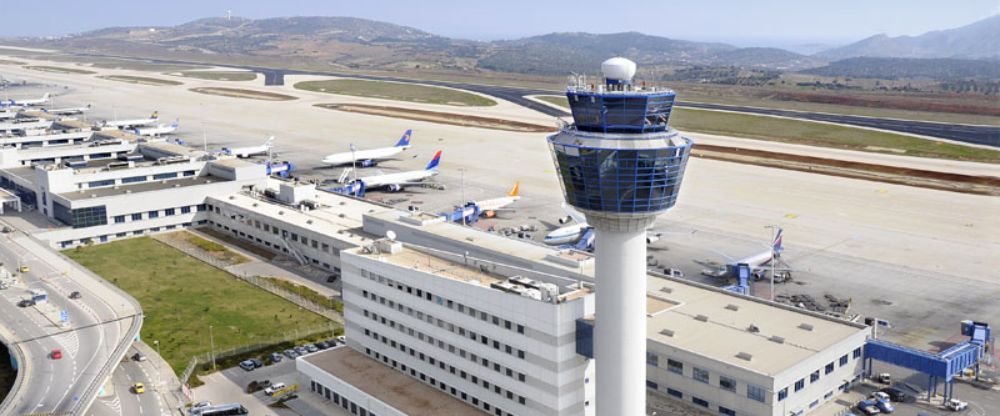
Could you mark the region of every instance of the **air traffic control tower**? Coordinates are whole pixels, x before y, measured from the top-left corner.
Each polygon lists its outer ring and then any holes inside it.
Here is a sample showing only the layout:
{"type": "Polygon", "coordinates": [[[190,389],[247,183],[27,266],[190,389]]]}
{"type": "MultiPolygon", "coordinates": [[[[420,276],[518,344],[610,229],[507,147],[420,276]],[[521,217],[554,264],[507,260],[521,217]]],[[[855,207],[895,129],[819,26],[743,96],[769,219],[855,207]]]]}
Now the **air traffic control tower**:
{"type": "Polygon", "coordinates": [[[584,79],[574,77],[566,93],[574,120],[548,139],[566,202],[586,214],[588,223],[596,228],[596,304],[594,337],[596,416],[645,416],[646,378],[646,247],[645,230],[652,225],[655,218],[675,204],[692,144],[690,140],[667,125],[675,97],[673,90],[633,85],[632,80],[636,71],[636,63],[617,56],[602,63],[604,82],[598,85],[587,85],[584,79]]]}

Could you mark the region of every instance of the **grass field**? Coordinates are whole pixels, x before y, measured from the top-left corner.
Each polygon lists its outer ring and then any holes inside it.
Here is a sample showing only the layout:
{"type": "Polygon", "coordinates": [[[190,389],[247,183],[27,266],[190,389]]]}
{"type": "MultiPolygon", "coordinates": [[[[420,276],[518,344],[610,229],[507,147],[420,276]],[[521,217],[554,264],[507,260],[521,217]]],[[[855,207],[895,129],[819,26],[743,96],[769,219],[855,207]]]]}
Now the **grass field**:
{"type": "Polygon", "coordinates": [[[97,73],[93,71],[71,68],[50,66],[37,65],[33,66],[25,66],[25,68],[39,71],[69,74],[79,74],[86,75],[93,74],[97,73]]]}
{"type": "Polygon", "coordinates": [[[192,78],[208,80],[227,81],[251,81],[256,79],[257,75],[256,73],[247,71],[182,71],[179,75],[188,78],[192,78]]]}
{"type": "Polygon", "coordinates": [[[116,81],[138,84],[156,86],[172,86],[181,85],[184,83],[176,81],[154,78],[134,76],[118,75],[108,75],[106,76],[97,76],[99,78],[116,81]]]}
{"type": "MultiPolygon", "coordinates": [[[[120,61],[114,60],[100,61],[92,62],[92,67],[108,69],[118,69],[144,71],[157,72],[165,72],[184,71],[197,69],[202,67],[191,65],[159,64],[150,62],[134,61],[120,61]]],[[[87,58],[82,58],[72,57],[72,59],[85,62],[87,58]]]]}
{"type": "Polygon", "coordinates": [[[234,98],[239,98],[260,100],[269,101],[285,101],[298,99],[296,97],[282,94],[244,89],[219,87],[202,87],[189,89],[190,91],[204,94],[222,96],[234,98]]]}
{"type": "Polygon", "coordinates": [[[422,85],[379,81],[344,79],[312,81],[298,82],[293,86],[297,89],[335,94],[404,101],[459,106],[492,106],[498,104],[493,100],[476,94],[455,90],[422,85]]]}
{"type": "Polygon", "coordinates": [[[330,309],[343,313],[343,303],[338,300],[328,297],[308,287],[291,282],[284,279],[270,277],[264,277],[263,279],[274,285],[299,295],[318,305],[325,306],[330,309]]]}
{"type": "Polygon", "coordinates": [[[0,64],[5,65],[14,65],[19,66],[27,64],[24,62],[12,60],[2,59],[0,59],[0,64]]]}
{"type": "Polygon", "coordinates": [[[182,371],[192,356],[210,352],[209,327],[213,328],[215,350],[224,350],[269,339],[291,331],[311,329],[330,324],[327,319],[307,311],[281,298],[243,282],[220,270],[207,265],[155,240],[148,238],[139,238],[65,251],[68,256],[123,289],[137,299],[142,305],[145,315],[141,336],[149,343],[159,341],[162,354],[176,372],[182,371]]]}
{"type": "MultiPolygon", "coordinates": [[[[972,147],[922,139],[905,135],[837,125],[771,117],[682,108],[675,108],[671,116],[670,125],[680,130],[810,145],[866,151],[875,151],[872,147],[876,148],[904,150],[906,155],[996,163],[1000,163],[1000,151],[972,147]]],[[[537,96],[538,99],[568,108],[566,97],[552,96],[537,96]]]]}

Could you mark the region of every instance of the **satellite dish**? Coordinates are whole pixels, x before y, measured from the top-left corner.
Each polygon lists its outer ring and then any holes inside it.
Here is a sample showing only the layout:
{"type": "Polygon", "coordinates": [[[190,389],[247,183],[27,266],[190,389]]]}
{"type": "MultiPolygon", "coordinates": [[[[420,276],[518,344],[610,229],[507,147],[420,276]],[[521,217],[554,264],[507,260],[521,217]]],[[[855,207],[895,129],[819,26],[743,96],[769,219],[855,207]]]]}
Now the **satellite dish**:
{"type": "Polygon", "coordinates": [[[386,238],[390,241],[395,241],[396,239],[396,234],[394,231],[390,230],[386,232],[386,238]]]}

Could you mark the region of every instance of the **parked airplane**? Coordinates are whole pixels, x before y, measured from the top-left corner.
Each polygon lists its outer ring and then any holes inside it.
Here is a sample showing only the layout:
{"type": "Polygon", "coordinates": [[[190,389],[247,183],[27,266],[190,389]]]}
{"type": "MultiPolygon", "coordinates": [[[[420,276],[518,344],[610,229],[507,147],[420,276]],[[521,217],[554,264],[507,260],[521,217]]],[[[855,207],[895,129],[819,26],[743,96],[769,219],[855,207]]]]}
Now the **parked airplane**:
{"type": "Polygon", "coordinates": [[[399,192],[406,186],[419,185],[421,181],[437,175],[442,151],[438,150],[432,159],[423,170],[412,171],[378,175],[363,177],[353,181],[346,186],[336,190],[339,192],[361,196],[367,190],[378,188],[384,188],[390,192],[399,192]]]}
{"type": "Polygon", "coordinates": [[[112,120],[104,120],[101,124],[102,127],[125,129],[141,126],[148,126],[154,124],[159,120],[158,112],[154,111],[148,119],[112,120]]]}
{"type": "MultiPolygon", "coordinates": [[[[557,246],[567,245],[571,245],[580,250],[589,250],[593,249],[594,235],[593,227],[588,224],[584,215],[567,204],[563,202],[563,207],[569,216],[558,219],[560,224],[565,224],[571,221],[575,223],[560,227],[548,233],[543,240],[545,244],[557,246]]],[[[662,233],[647,231],[646,240],[647,244],[652,244],[660,239],[662,233]]]]}
{"type": "Polygon", "coordinates": [[[25,106],[38,106],[47,103],[50,99],[50,93],[45,93],[41,98],[37,99],[17,100],[11,99],[4,101],[0,101],[0,107],[25,106]]]}
{"type": "MultiPolygon", "coordinates": [[[[759,252],[743,258],[735,259],[727,256],[723,253],[719,253],[726,257],[729,261],[723,266],[716,270],[707,270],[702,272],[706,275],[720,277],[733,275],[741,264],[746,264],[750,269],[753,276],[759,279],[769,272],[770,267],[766,267],[773,262],[780,261],[780,256],[783,249],[783,229],[778,228],[774,238],[769,248],[765,251],[759,252]]],[[[789,273],[788,267],[779,267],[774,270],[789,273]]]]}
{"type": "Polygon", "coordinates": [[[179,119],[176,119],[174,123],[170,124],[158,124],[154,126],[141,126],[128,130],[131,132],[139,136],[157,136],[171,133],[177,130],[179,126],[179,119]]]}
{"type": "Polygon", "coordinates": [[[394,146],[381,148],[361,150],[355,150],[351,152],[336,153],[328,155],[322,160],[322,163],[333,166],[344,165],[355,163],[360,167],[371,167],[376,165],[380,159],[387,159],[408,149],[411,144],[412,129],[408,129],[394,146]]]}
{"type": "Polygon", "coordinates": [[[496,216],[497,212],[502,210],[519,199],[519,184],[517,181],[507,196],[503,197],[479,201],[470,201],[461,206],[456,206],[452,212],[447,212],[440,214],[454,222],[462,222],[466,224],[470,224],[476,222],[481,215],[490,218],[496,216]]]}
{"type": "Polygon", "coordinates": [[[86,107],[71,107],[50,109],[48,108],[42,108],[43,112],[52,114],[61,115],[72,115],[81,114],[91,109],[91,105],[87,105],[86,107]]]}
{"type": "Polygon", "coordinates": [[[265,155],[269,153],[273,145],[274,136],[270,136],[262,145],[244,147],[228,148],[223,148],[222,151],[225,154],[238,157],[239,158],[244,158],[256,155],[265,155]]]}

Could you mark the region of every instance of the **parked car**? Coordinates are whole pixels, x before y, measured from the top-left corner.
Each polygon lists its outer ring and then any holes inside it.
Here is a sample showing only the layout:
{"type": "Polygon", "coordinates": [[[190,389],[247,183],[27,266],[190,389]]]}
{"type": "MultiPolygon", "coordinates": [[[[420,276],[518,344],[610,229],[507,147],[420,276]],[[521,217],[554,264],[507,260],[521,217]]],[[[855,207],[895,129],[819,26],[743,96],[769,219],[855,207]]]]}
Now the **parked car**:
{"type": "Polygon", "coordinates": [[[881,391],[876,391],[871,393],[870,398],[871,399],[875,401],[880,400],[890,401],[891,400],[890,396],[886,393],[881,391]]]}
{"type": "Polygon", "coordinates": [[[331,347],[331,345],[325,341],[320,341],[315,344],[319,349],[323,350],[327,349],[331,347]]]}
{"type": "Polygon", "coordinates": [[[35,306],[35,301],[30,299],[24,299],[20,301],[16,304],[20,307],[28,307],[35,306]]]}
{"type": "Polygon", "coordinates": [[[945,405],[946,408],[953,411],[961,411],[967,409],[967,403],[957,399],[950,399],[945,405]]]}
{"type": "Polygon", "coordinates": [[[145,388],[143,383],[141,382],[136,382],[132,387],[132,391],[136,394],[142,394],[145,392],[145,388]]]}
{"type": "Polygon", "coordinates": [[[343,335],[336,337],[337,341],[341,343],[341,344],[345,344],[346,342],[346,337],[343,335]]]}
{"type": "Polygon", "coordinates": [[[252,371],[256,368],[253,362],[249,360],[245,360],[239,363],[239,367],[246,371],[252,371]]]}
{"type": "Polygon", "coordinates": [[[30,270],[29,266],[27,265],[21,265],[19,268],[20,273],[28,273],[30,270]]]}
{"type": "Polygon", "coordinates": [[[305,346],[305,347],[308,353],[314,353],[319,351],[320,350],[316,345],[310,344],[308,345],[305,346]]]}
{"type": "Polygon", "coordinates": [[[270,354],[270,359],[272,363],[277,363],[282,361],[283,357],[280,353],[275,352],[270,354]]]}
{"type": "Polygon", "coordinates": [[[263,362],[260,360],[256,358],[252,358],[247,361],[249,361],[253,364],[254,368],[260,368],[264,366],[263,362]]]}
{"type": "Polygon", "coordinates": [[[295,350],[298,355],[304,355],[308,353],[309,352],[307,348],[304,346],[298,346],[294,348],[296,349],[295,350]]]}
{"type": "Polygon", "coordinates": [[[78,291],[73,291],[69,296],[70,299],[78,299],[82,298],[82,294],[78,291]]]}
{"type": "Polygon", "coordinates": [[[874,401],[877,408],[883,413],[889,414],[894,412],[895,410],[894,406],[892,405],[890,401],[886,400],[879,399],[874,401]]]}
{"type": "Polygon", "coordinates": [[[856,406],[859,411],[866,415],[875,415],[881,413],[881,412],[874,402],[870,400],[863,400],[858,402],[856,406]]]}
{"type": "Polygon", "coordinates": [[[892,378],[890,373],[881,373],[876,376],[876,381],[882,384],[891,384],[892,382],[892,378]]]}
{"type": "Polygon", "coordinates": [[[147,360],[147,358],[144,354],[140,352],[136,352],[132,357],[133,360],[137,362],[143,362],[147,360]]]}
{"type": "Polygon", "coordinates": [[[283,351],[284,355],[290,359],[295,359],[298,355],[294,349],[287,349],[283,351]]]}
{"type": "Polygon", "coordinates": [[[888,387],[880,390],[882,392],[886,394],[889,398],[891,400],[895,402],[903,402],[908,399],[908,395],[903,391],[897,388],[888,387]]]}
{"type": "Polygon", "coordinates": [[[268,387],[264,389],[264,393],[269,396],[274,394],[275,392],[285,388],[286,387],[285,383],[280,382],[276,383],[275,383],[268,387]]]}
{"type": "Polygon", "coordinates": [[[210,401],[200,401],[202,402],[195,403],[191,408],[192,411],[197,410],[203,408],[212,406],[212,402],[210,401]]]}
{"type": "Polygon", "coordinates": [[[53,349],[50,354],[50,358],[54,360],[60,360],[62,357],[62,351],[59,349],[53,349]]]}

